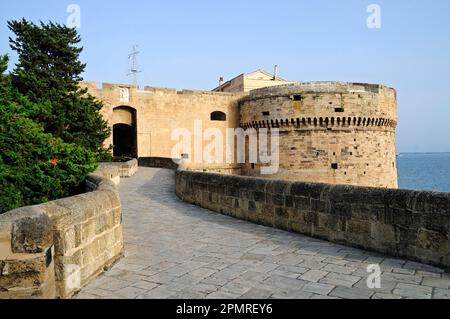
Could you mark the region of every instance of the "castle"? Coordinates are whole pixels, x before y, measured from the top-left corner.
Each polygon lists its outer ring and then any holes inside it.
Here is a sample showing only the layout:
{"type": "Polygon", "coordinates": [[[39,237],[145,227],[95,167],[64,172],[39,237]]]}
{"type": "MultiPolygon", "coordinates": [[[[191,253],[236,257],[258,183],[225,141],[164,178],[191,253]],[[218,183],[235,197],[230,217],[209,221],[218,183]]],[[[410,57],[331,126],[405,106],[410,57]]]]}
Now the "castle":
{"type": "MultiPolygon", "coordinates": [[[[199,91],[146,87],[142,91],[132,85],[104,83],[101,89],[91,82],[82,82],[91,94],[103,102],[105,106],[101,112],[112,128],[112,137],[105,143],[114,145],[115,156],[128,155],[143,160],[147,158],[173,158],[172,150],[177,142],[172,137],[174,130],[184,128],[192,132],[196,130],[195,123],[201,121],[203,129],[220,130],[225,137],[228,128],[252,129],[257,132],[277,129],[279,133],[279,168],[276,173],[263,177],[288,180],[392,188],[398,188],[397,177],[395,133],[397,123],[396,90],[382,85],[335,82],[290,82],[279,78],[276,70],[273,75],[261,70],[239,76],[227,82],[220,81],[219,86],[213,91],[199,91]]],[[[200,163],[193,161],[185,165],[189,169],[253,176],[261,176],[262,163],[200,163]]],[[[196,157],[195,151],[178,154],[177,158],[192,159],[196,157]]]]}

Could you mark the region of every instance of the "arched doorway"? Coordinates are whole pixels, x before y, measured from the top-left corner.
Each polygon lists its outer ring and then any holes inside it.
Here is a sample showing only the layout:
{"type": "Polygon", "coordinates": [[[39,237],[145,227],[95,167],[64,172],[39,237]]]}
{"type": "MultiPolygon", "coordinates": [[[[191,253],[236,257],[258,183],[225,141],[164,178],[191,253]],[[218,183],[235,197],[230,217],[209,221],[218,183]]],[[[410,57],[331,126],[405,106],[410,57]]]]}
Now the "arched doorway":
{"type": "Polygon", "coordinates": [[[128,106],[120,106],[113,109],[113,143],[114,147],[113,151],[113,155],[117,157],[123,157],[121,156],[137,158],[137,135],[136,114],[136,110],[128,106]]]}

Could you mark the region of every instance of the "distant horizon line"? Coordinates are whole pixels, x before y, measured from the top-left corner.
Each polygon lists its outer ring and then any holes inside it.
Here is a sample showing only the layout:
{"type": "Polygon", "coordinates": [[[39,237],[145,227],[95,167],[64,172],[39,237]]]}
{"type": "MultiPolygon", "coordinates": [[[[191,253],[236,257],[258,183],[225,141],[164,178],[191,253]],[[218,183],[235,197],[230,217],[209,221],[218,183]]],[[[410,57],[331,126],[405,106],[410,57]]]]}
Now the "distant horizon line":
{"type": "Polygon", "coordinates": [[[450,153],[450,151],[418,151],[414,152],[410,151],[405,151],[407,152],[397,152],[397,154],[445,154],[450,153]]]}

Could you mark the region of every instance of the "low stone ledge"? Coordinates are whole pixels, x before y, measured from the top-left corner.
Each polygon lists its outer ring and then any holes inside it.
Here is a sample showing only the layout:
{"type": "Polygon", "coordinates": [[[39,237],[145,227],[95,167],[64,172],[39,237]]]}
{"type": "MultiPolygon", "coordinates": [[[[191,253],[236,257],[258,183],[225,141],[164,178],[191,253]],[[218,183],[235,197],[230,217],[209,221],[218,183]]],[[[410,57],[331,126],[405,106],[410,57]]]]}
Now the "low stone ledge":
{"type": "Polygon", "coordinates": [[[387,254],[433,265],[450,270],[450,249],[449,245],[450,227],[450,193],[440,193],[335,185],[280,181],[248,177],[223,175],[179,170],[176,174],[176,194],[184,201],[224,214],[262,224],[338,243],[387,254]]]}
{"type": "Polygon", "coordinates": [[[124,162],[108,162],[100,163],[98,168],[95,174],[106,177],[110,174],[113,176],[109,179],[112,179],[116,184],[120,183],[120,178],[125,178],[133,176],[138,170],[138,163],[137,159],[131,159],[124,162]]]}
{"type": "Polygon", "coordinates": [[[172,158],[154,157],[140,157],[139,160],[139,166],[157,168],[162,168],[175,170],[178,169],[178,165],[172,158]]]}

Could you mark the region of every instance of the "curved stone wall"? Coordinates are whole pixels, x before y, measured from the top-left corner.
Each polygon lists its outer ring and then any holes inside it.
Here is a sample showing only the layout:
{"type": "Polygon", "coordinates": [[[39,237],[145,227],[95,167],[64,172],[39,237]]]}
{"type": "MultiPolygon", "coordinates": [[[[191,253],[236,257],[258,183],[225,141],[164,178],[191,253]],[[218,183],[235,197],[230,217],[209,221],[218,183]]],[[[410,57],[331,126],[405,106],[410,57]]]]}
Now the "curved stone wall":
{"type": "MultiPolygon", "coordinates": [[[[396,93],[394,89],[380,85],[332,82],[311,82],[267,88],[252,91],[249,96],[240,101],[240,125],[245,128],[270,129],[277,128],[280,132],[280,168],[277,174],[264,177],[291,180],[380,187],[398,188],[397,179],[395,138],[395,129],[397,125],[396,93]]],[[[260,165],[246,165],[244,175],[260,176],[260,165]]]]}
{"type": "Polygon", "coordinates": [[[121,174],[127,176],[135,171],[136,160],[125,163],[102,164],[97,171],[86,179],[86,187],[87,193],[34,206],[15,209],[0,216],[0,298],[67,298],[74,294],[99,274],[107,269],[123,255],[122,219],[120,198],[116,186],[120,181],[121,174]]]}
{"type": "Polygon", "coordinates": [[[450,194],[421,191],[403,190],[282,181],[258,178],[185,171],[179,170],[176,174],[176,193],[182,200],[222,214],[338,243],[357,247],[450,269],[450,250],[449,246],[450,226],[450,194]]]}

